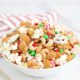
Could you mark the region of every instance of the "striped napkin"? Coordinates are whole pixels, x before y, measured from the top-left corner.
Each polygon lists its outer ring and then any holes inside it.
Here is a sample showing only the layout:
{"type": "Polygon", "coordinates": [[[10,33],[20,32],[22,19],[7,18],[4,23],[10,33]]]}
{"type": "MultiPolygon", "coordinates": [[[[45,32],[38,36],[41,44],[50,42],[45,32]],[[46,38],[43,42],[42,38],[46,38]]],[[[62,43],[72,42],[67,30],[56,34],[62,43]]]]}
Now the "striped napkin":
{"type": "Polygon", "coordinates": [[[51,24],[57,24],[59,17],[58,13],[57,13],[53,11],[54,12],[48,12],[43,14],[39,14],[25,15],[15,15],[11,14],[13,15],[5,14],[0,14],[0,38],[7,33],[7,32],[15,27],[19,26],[19,23],[22,21],[32,21],[30,22],[35,21],[40,20],[38,21],[42,20],[46,20],[51,24]],[[34,19],[35,19],[35,20],[34,21],[34,19]]]}

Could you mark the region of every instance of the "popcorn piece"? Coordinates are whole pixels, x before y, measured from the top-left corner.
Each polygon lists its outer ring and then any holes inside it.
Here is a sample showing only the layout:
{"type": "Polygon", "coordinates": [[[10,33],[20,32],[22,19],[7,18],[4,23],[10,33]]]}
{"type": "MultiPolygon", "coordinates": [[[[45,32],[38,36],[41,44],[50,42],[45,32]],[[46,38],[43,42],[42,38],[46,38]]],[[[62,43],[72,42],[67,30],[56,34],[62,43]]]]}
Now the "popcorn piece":
{"type": "Polygon", "coordinates": [[[7,42],[10,43],[12,43],[18,39],[19,35],[20,34],[15,34],[17,35],[13,35],[12,38],[11,36],[7,42]]]}
{"type": "Polygon", "coordinates": [[[21,27],[17,30],[21,33],[27,33],[28,29],[29,28],[23,27],[21,27]]]}
{"type": "Polygon", "coordinates": [[[16,61],[17,64],[20,65],[21,65],[22,56],[21,58],[21,56],[17,56],[16,61]]]}
{"type": "Polygon", "coordinates": [[[1,44],[0,48],[0,52],[9,51],[10,50],[9,47],[10,49],[10,44],[5,42],[1,44]]]}
{"type": "Polygon", "coordinates": [[[62,26],[61,28],[59,24],[56,25],[54,25],[55,29],[55,31],[59,32],[57,33],[64,32],[64,30],[62,26]]]}
{"type": "Polygon", "coordinates": [[[42,58],[41,54],[36,54],[36,61],[41,62],[42,58]]]}
{"type": "Polygon", "coordinates": [[[0,53],[2,53],[2,54],[7,56],[7,58],[10,54],[10,44],[5,42],[1,44],[0,45],[0,53]]]}
{"type": "Polygon", "coordinates": [[[32,22],[32,24],[37,23],[39,23],[39,20],[37,19],[33,19],[32,22]]]}
{"type": "Polygon", "coordinates": [[[12,62],[15,62],[17,57],[18,57],[18,53],[13,54],[15,53],[12,53],[12,55],[11,53],[9,57],[8,55],[8,59],[12,62]]]}
{"type": "Polygon", "coordinates": [[[43,35],[43,30],[41,29],[36,29],[32,37],[33,38],[38,38],[43,35]]]}
{"type": "Polygon", "coordinates": [[[77,54],[80,53],[80,48],[77,44],[75,45],[74,46],[71,50],[71,53],[77,54]]]}
{"type": "Polygon", "coordinates": [[[67,59],[67,55],[65,54],[63,55],[62,55],[60,59],[65,60],[67,59]]]}
{"type": "Polygon", "coordinates": [[[44,68],[44,64],[42,62],[38,62],[38,65],[41,67],[39,68],[44,68]]]}
{"type": "Polygon", "coordinates": [[[8,58],[11,62],[15,62],[15,60],[17,64],[20,65],[21,65],[21,63],[22,57],[17,55],[19,54],[17,53],[14,54],[13,52],[8,58]]]}
{"type": "Polygon", "coordinates": [[[26,56],[28,61],[33,59],[33,55],[32,57],[31,55],[27,53],[26,56]]]}
{"type": "Polygon", "coordinates": [[[18,44],[16,42],[15,44],[10,46],[11,51],[12,50],[16,50],[18,46],[18,44]]]}
{"type": "Polygon", "coordinates": [[[1,53],[7,57],[9,57],[11,53],[9,52],[11,51],[5,50],[1,52],[1,53]]]}
{"type": "Polygon", "coordinates": [[[65,64],[67,61],[67,55],[65,54],[60,57],[61,58],[56,59],[55,63],[56,61],[56,64],[61,65],[65,64]]]}

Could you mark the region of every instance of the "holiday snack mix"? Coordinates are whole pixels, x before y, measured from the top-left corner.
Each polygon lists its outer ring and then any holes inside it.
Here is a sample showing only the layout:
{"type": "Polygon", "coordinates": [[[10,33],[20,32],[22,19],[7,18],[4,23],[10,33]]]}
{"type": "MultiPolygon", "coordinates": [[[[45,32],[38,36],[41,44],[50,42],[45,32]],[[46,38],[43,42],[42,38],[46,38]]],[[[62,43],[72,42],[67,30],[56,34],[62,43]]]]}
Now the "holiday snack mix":
{"type": "Polygon", "coordinates": [[[80,52],[80,44],[79,42],[72,31],[68,31],[64,29],[60,28],[60,26],[58,27],[55,25],[51,25],[45,21],[39,22],[37,23],[25,22],[24,21],[20,23],[19,27],[18,27],[12,32],[8,34],[3,38],[2,39],[0,42],[0,52],[4,54],[7,59],[13,63],[18,65],[22,67],[35,69],[52,68],[63,65],[68,62],[72,60],[76,55],[77,54],[80,52]]]}

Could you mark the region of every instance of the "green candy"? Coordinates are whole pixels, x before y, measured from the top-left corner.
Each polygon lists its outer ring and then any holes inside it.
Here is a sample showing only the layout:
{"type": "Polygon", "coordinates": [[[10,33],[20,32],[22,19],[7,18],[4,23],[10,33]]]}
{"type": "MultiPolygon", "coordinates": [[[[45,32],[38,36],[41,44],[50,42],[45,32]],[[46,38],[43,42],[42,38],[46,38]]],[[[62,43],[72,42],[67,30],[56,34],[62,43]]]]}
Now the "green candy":
{"type": "Polygon", "coordinates": [[[67,36],[67,39],[70,40],[71,36],[67,36]]]}
{"type": "Polygon", "coordinates": [[[46,40],[47,39],[49,38],[47,34],[43,34],[45,35],[43,36],[46,40]]]}
{"type": "Polygon", "coordinates": [[[55,30],[55,34],[58,34],[60,32],[56,31],[55,30]]]}
{"type": "Polygon", "coordinates": [[[30,55],[35,57],[36,53],[35,51],[29,50],[28,51],[28,52],[30,55]]]}
{"type": "Polygon", "coordinates": [[[41,23],[37,25],[40,27],[44,27],[44,24],[41,23]]]}
{"type": "Polygon", "coordinates": [[[62,53],[64,52],[64,49],[60,49],[59,52],[62,53]]]}
{"type": "Polygon", "coordinates": [[[33,51],[29,50],[28,50],[29,53],[33,51]]]}
{"type": "Polygon", "coordinates": [[[35,57],[36,53],[37,52],[34,51],[30,52],[30,55],[35,57]]]}

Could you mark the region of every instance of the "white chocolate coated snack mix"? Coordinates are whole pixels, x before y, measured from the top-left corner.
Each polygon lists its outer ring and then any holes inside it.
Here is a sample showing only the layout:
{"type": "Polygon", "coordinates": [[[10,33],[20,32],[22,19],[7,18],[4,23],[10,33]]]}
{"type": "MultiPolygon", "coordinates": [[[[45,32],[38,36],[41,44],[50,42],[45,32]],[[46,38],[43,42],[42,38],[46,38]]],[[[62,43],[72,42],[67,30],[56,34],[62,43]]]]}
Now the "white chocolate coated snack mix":
{"type": "Polygon", "coordinates": [[[69,31],[67,32],[64,30],[57,30],[59,29],[55,26],[57,25],[51,25],[45,22],[44,21],[35,23],[34,21],[34,24],[29,22],[24,22],[24,21],[20,23],[19,28],[18,26],[16,30],[15,30],[9,34],[8,34],[3,38],[2,39],[0,43],[0,52],[4,54],[7,59],[13,63],[18,65],[22,67],[28,68],[37,69],[51,68],[63,65],[73,59],[76,55],[77,54],[80,52],[80,43],[75,36],[73,32],[69,31]]]}

